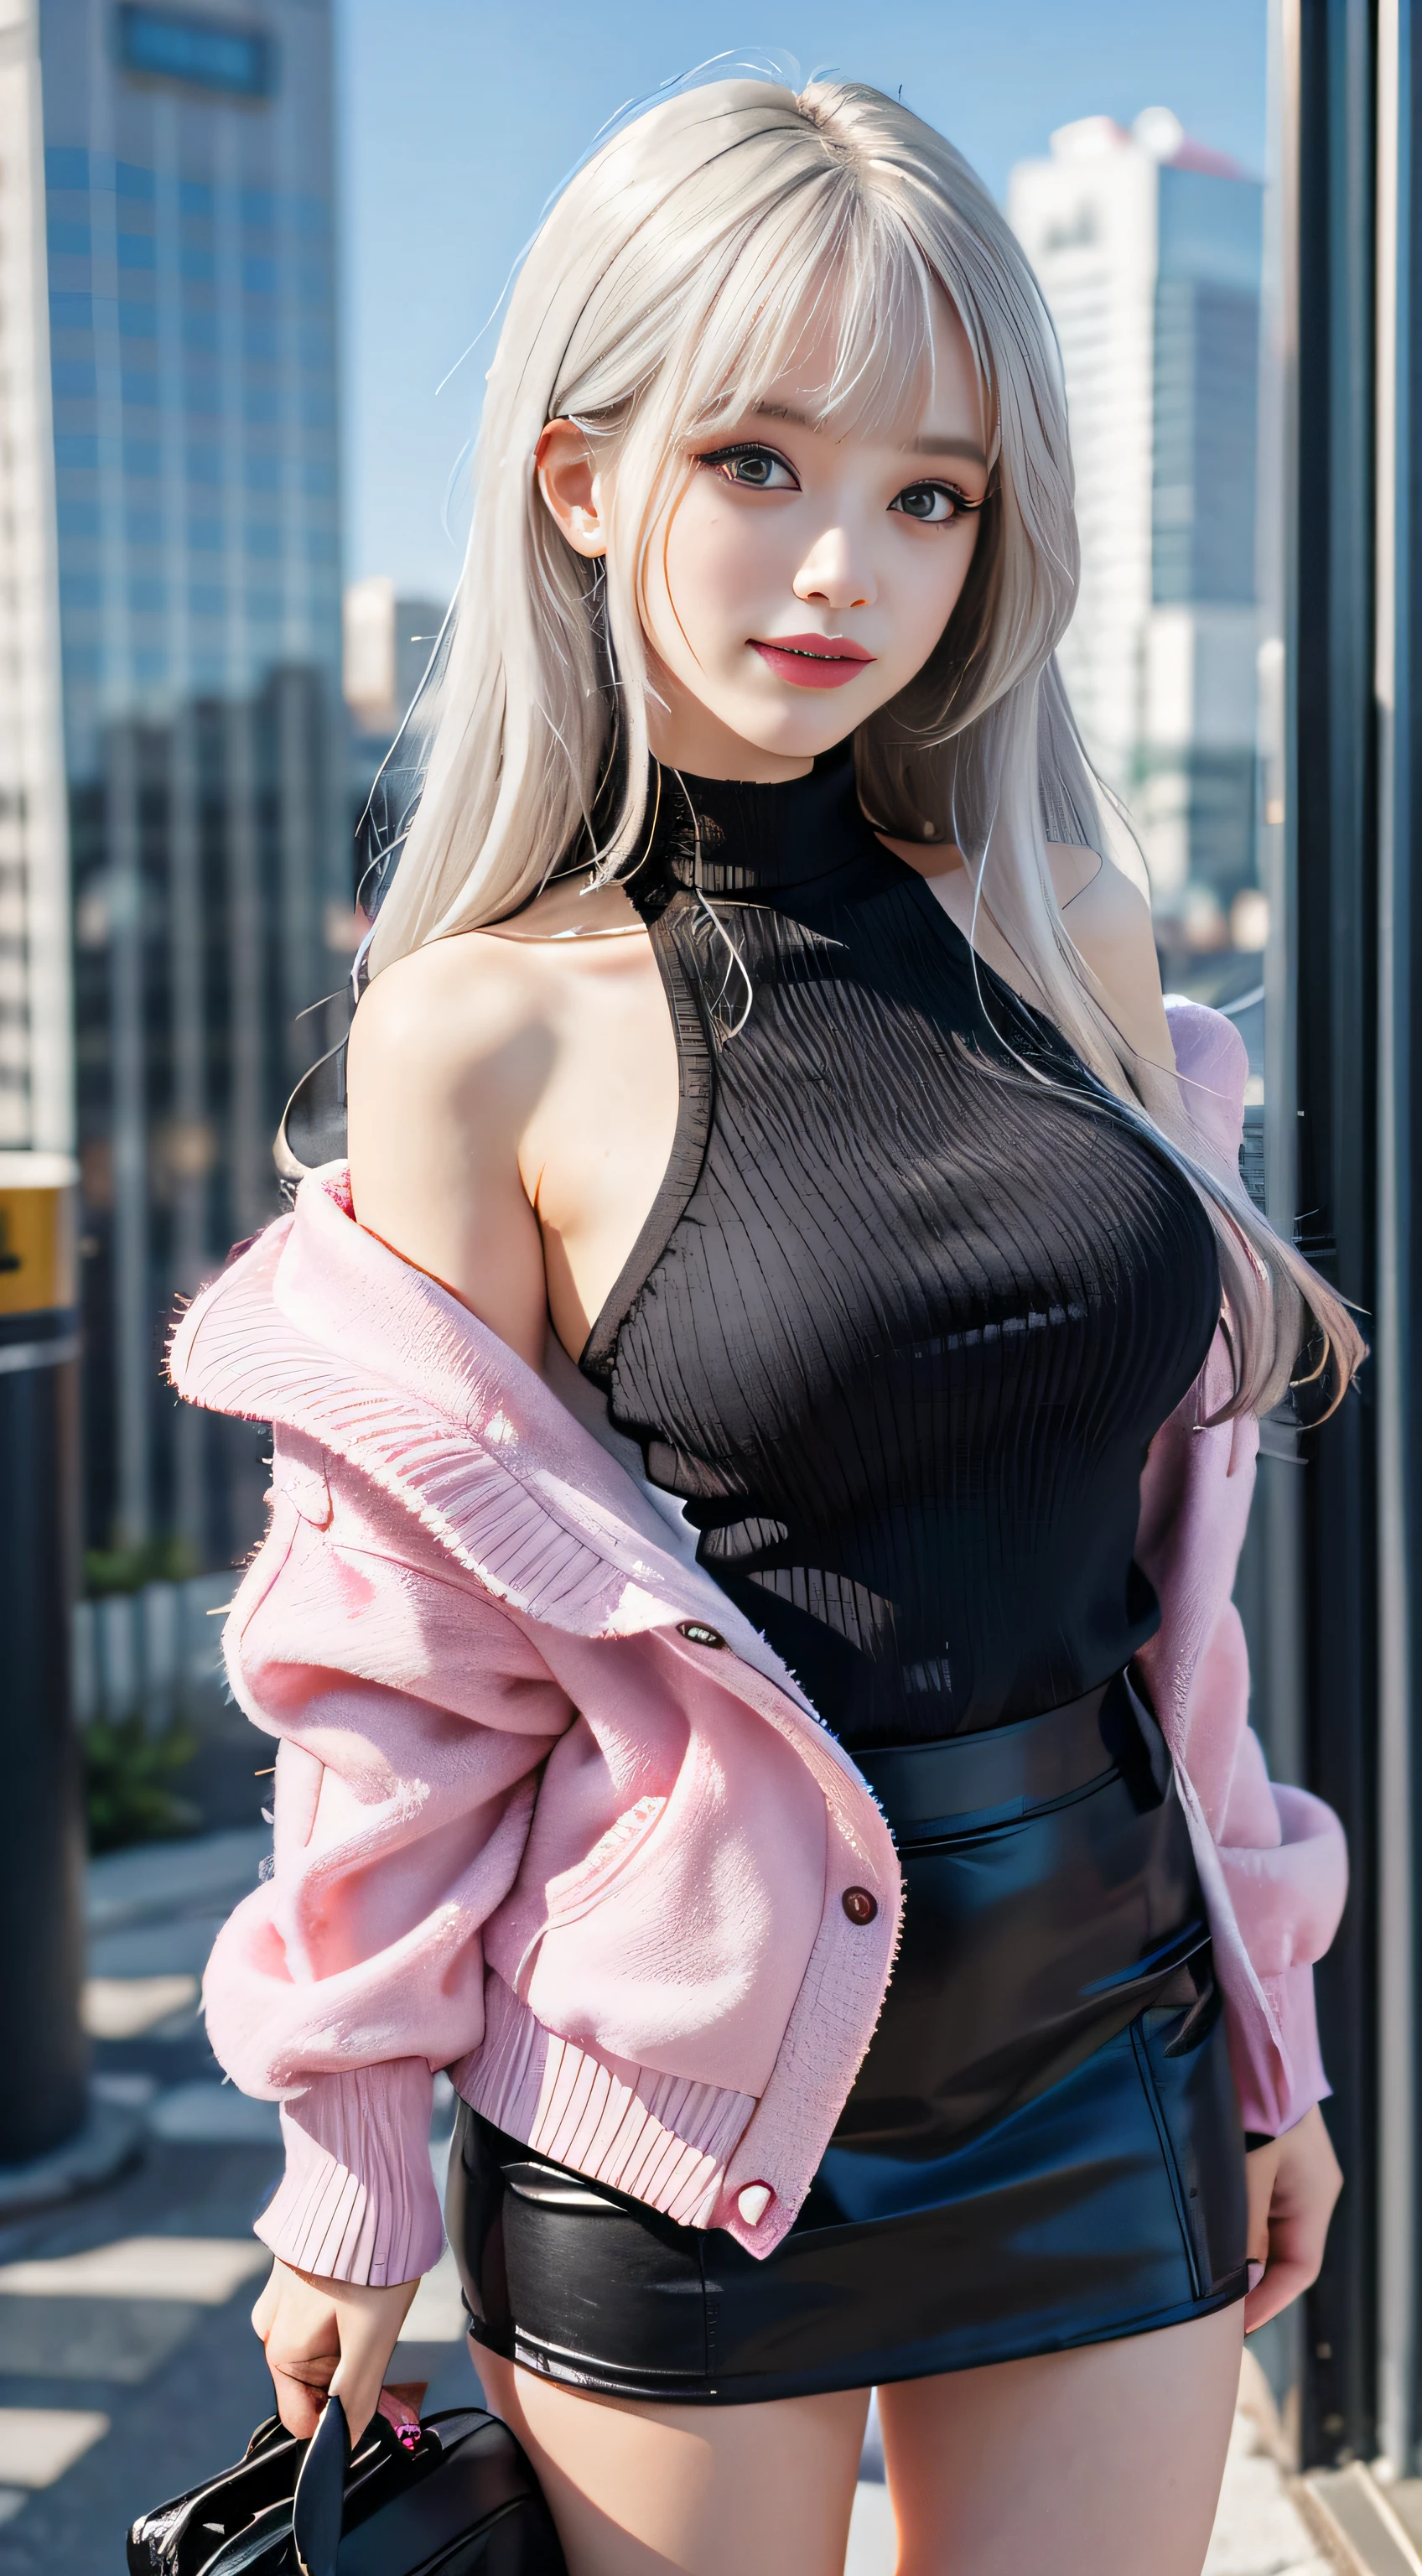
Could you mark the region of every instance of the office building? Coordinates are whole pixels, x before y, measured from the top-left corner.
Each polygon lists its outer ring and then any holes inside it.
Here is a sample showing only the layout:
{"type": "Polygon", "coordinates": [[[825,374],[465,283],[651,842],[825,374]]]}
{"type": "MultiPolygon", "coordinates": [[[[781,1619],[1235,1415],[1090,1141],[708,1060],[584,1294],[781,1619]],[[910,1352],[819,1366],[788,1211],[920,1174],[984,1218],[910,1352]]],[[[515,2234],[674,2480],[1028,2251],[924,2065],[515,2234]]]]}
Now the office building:
{"type": "Polygon", "coordinates": [[[351,724],[350,812],[358,882],[369,897],[380,857],[399,836],[419,771],[419,748],[412,733],[386,767],[399,730],[423,682],[443,626],[446,608],[433,598],[397,594],[389,576],[371,576],[349,584],[344,594],[344,691],[351,724]]]}
{"type": "Polygon", "coordinates": [[[443,624],[445,607],[429,597],[398,596],[391,578],[376,575],[349,584],[344,595],[344,692],[357,733],[372,740],[392,737],[423,680],[443,624]]]}
{"type": "Polygon", "coordinates": [[[1150,870],[1158,928],[1172,963],[1263,944],[1255,875],[1257,593],[1254,538],[1263,190],[1244,172],[1191,142],[1168,110],[1151,109],[1128,131],[1106,118],[1087,118],[1052,135],[1050,157],[1017,165],[1010,178],[1009,215],[1042,284],[1060,338],[1072,430],[1083,566],[1079,608],[1061,654],[1064,671],[1092,759],[1132,814],[1150,870]]]}
{"type": "Polygon", "coordinates": [[[58,611],[38,47],[34,0],[0,0],[0,1152],[66,1153],[73,1142],[67,822],[60,723],[58,611]]]}
{"type": "Polygon", "coordinates": [[[137,0],[40,0],[65,740],[73,859],[80,1149],[84,1181],[87,1523],[91,1545],[166,1548],[195,1565],[225,1562],[260,1529],[258,1435],[178,1407],[161,1379],[162,1351],[175,1304],[278,1207],[270,1141],[291,1082],[322,1046],[321,1021],[297,1017],[340,982],[351,907],[341,655],[330,0],[247,0],[168,7],[137,0]]]}

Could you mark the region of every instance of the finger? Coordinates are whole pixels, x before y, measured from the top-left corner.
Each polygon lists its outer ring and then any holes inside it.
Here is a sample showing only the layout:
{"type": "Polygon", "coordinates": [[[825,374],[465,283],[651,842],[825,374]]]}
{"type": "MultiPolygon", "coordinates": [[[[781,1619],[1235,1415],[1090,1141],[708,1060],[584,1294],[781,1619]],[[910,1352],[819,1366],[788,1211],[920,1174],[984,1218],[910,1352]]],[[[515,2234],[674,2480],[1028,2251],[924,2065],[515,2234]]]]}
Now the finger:
{"type": "Polygon", "coordinates": [[[1279,2313],[1308,2288],[1317,2276],[1317,2265],[1277,2260],[1270,2263],[1256,2287],[1249,2292],[1244,2303],[1244,2330],[1246,2335],[1251,2334],[1279,2313]]]}
{"type": "Polygon", "coordinates": [[[268,2358],[279,2418],[286,2430],[302,2440],[308,2438],[314,2433],[324,2407],[327,2385],[326,2381],[310,2381],[298,2377],[272,2360],[268,2358]]]}
{"type": "Polygon", "coordinates": [[[385,2373],[395,2348],[401,2323],[418,2285],[413,2283],[396,2313],[386,2300],[377,2307],[360,2304],[343,2312],[340,2363],[331,2380],[332,2392],[340,2396],[347,2415],[352,2443],[359,2441],[377,2408],[385,2373]]]}
{"type": "Polygon", "coordinates": [[[376,2411],[392,2347],[386,2335],[373,2336],[348,2329],[344,2337],[341,2359],[330,2383],[332,2393],[340,2397],[346,2413],[353,2447],[360,2439],[376,2411]]]}
{"type": "Polygon", "coordinates": [[[1267,2265],[1270,2253],[1270,2223],[1279,2161],[1277,2145],[1273,2141],[1267,2146],[1256,2150],[1245,2158],[1245,2168],[1247,2191],[1247,2254],[1251,2261],[1267,2265]]]}
{"type": "Polygon", "coordinates": [[[1326,2239],[1326,2214],[1311,2206],[1306,2211],[1276,2211],[1270,2232],[1267,2264],[1262,2278],[1251,2290],[1245,2302],[1245,2330],[1248,2334],[1284,2308],[1312,2284],[1320,2271],[1326,2239]]]}

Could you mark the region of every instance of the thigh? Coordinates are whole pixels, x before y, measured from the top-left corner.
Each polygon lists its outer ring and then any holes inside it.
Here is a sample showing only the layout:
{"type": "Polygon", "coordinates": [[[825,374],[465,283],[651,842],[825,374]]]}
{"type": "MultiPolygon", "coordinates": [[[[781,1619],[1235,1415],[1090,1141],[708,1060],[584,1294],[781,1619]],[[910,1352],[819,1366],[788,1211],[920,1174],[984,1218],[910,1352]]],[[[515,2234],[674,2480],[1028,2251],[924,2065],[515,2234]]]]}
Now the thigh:
{"type": "Polygon", "coordinates": [[[869,2393],[867,2389],[760,2404],[697,2407],[653,2404],[578,2393],[481,2350],[476,2359],[489,2404],[511,2427],[528,2452],[552,2509],[571,2576],[758,2576],[842,2576],[869,2393]]]}
{"type": "Polygon", "coordinates": [[[900,2538],[899,2576],[1021,2576],[1024,2569],[1044,2567],[1065,2576],[1201,2576],[1218,2498],[1238,2385],[1243,2311],[1239,2302],[1211,2316],[1136,2337],[882,2388],[879,2395],[886,2467],[900,2538]]]}

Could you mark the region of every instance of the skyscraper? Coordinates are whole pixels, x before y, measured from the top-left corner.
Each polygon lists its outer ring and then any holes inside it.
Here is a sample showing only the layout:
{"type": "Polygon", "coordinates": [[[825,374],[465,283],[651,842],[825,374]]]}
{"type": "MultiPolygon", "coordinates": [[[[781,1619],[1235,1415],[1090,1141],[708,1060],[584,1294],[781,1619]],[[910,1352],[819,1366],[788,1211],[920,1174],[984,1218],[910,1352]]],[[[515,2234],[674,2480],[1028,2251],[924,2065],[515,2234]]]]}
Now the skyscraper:
{"type": "Polygon", "coordinates": [[[231,7],[146,5],[146,0],[40,0],[65,737],[74,879],[80,1152],[84,1177],[87,1495],[91,1544],[179,1539],[198,1562],[223,1561],[256,1531],[261,1477],[252,1433],[177,1407],[161,1380],[162,1343],[174,1303],[277,1206],[269,1145],[287,1090],[321,1043],[300,1014],[341,980],[338,940],[351,911],[342,714],[330,0],[233,0],[231,7]]]}
{"type": "Polygon", "coordinates": [[[1105,118],[1087,118],[1052,135],[1050,158],[1019,164],[1010,177],[1009,214],[1043,286],[1061,340],[1077,478],[1083,569],[1079,607],[1062,652],[1063,668],[1089,749],[1103,775],[1132,811],[1150,870],[1159,933],[1180,969],[1218,954],[1253,918],[1238,902],[1254,882],[1257,609],[1254,539],[1263,190],[1232,164],[1192,143],[1168,110],[1152,109],[1129,132],[1105,118]]]}
{"type": "Polygon", "coordinates": [[[60,727],[58,607],[45,263],[39,66],[33,0],[0,0],[0,1150],[67,1152],[73,1144],[70,1031],[70,936],[65,799],[60,727]]]}

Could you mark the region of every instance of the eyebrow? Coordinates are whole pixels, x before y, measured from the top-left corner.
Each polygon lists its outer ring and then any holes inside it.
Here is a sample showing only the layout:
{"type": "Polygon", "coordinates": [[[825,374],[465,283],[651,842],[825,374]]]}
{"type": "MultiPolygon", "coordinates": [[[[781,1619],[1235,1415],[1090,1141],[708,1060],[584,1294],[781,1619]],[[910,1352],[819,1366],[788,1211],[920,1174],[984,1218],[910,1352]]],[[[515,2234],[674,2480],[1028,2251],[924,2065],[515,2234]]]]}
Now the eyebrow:
{"type": "MultiPolygon", "coordinates": [[[[903,453],[934,456],[954,456],[987,469],[987,457],[980,443],[960,437],[921,435],[902,442],[903,453]]],[[[752,417],[783,421],[813,432],[818,425],[806,415],[790,406],[765,403],[757,405],[752,417]]]]}

